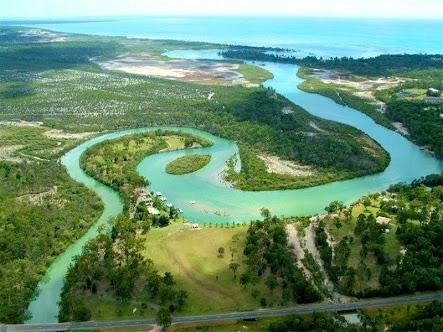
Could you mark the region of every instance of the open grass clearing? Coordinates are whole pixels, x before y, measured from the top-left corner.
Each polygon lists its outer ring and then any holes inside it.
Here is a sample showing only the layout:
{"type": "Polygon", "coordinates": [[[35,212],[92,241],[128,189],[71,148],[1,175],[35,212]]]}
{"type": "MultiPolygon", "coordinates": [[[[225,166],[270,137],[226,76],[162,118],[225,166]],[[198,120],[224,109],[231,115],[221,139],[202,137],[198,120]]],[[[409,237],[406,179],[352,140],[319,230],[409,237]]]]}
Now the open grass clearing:
{"type": "MultiPolygon", "coordinates": [[[[242,287],[237,279],[234,279],[233,274],[229,267],[233,255],[234,261],[242,264],[244,257],[242,253],[247,227],[221,228],[183,229],[183,224],[175,224],[166,228],[156,229],[151,230],[146,236],[146,246],[144,254],[153,261],[160,272],[170,271],[176,280],[179,287],[187,291],[189,295],[187,303],[180,314],[199,314],[215,312],[258,309],[260,296],[255,299],[251,296],[252,289],[257,289],[260,293],[269,296],[268,291],[262,283],[252,286],[242,287]],[[225,250],[224,257],[219,257],[218,250],[222,246],[225,250]],[[233,237],[238,239],[233,241],[233,237]]],[[[241,265],[236,275],[239,276],[243,271],[241,265]]]]}

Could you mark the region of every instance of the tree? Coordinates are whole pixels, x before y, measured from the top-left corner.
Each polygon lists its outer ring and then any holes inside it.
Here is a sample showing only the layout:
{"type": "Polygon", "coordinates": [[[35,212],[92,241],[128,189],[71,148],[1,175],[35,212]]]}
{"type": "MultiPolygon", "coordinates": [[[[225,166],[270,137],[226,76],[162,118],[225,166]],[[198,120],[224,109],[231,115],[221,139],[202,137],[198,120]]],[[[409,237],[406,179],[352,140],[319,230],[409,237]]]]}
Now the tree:
{"type": "Polygon", "coordinates": [[[269,209],[265,208],[261,208],[260,213],[262,217],[266,220],[270,219],[271,215],[271,213],[269,209]]]}
{"type": "Polygon", "coordinates": [[[168,308],[163,307],[159,309],[156,316],[156,320],[157,324],[161,326],[163,330],[165,330],[171,325],[172,321],[172,317],[170,312],[168,308]]]}
{"type": "Polygon", "coordinates": [[[219,247],[218,250],[218,256],[219,258],[223,258],[224,257],[225,249],[224,247],[219,247]]]}
{"type": "Polygon", "coordinates": [[[169,272],[165,272],[164,274],[163,281],[165,285],[171,286],[175,284],[174,278],[173,277],[171,273],[169,272]]]}
{"type": "Polygon", "coordinates": [[[332,201],[326,208],[325,206],[325,211],[328,213],[333,213],[338,211],[342,211],[345,207],[345,205],[340,201],[332,201]]]}
{"type": "Polygon", "coordinates": [[[251,278],[249,273],[243,273],[242,275],[241,273],[240,280],[240,284],[243,286],[245,286],[250,282],[251,278]]]}
{"type": "Polygon", "coordinates": [[[269,275],[266,279],[265,283],[268,288],[271,292],[278,286],[278,282],[277,278],[273,275],[269,275]]]}
{"type": "Polygon", "coordinates": [[[229,269],[231,269],[232,270],[234,275],[234,279],[236,279],[236,272],[240,265],[239,263],[235,262],[231,262],[229,265],[229,269]]]}

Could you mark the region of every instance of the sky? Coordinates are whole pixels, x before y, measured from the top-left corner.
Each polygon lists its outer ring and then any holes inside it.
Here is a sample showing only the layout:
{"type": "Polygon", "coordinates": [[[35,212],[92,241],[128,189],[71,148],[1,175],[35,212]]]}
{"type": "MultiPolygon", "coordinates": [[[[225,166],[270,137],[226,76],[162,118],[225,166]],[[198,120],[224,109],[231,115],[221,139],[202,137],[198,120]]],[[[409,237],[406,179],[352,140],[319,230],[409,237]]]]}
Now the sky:
{"type": "Polygon", "coordinates": [[[118,16],[135,15],[241,15],[258,16],[309,16],[332,17],[369,17],[416,18],[439,19],[443,21],[443,0],[122,0],[0,0],[0,18],[57,18],[80,17],[118,16]]]}

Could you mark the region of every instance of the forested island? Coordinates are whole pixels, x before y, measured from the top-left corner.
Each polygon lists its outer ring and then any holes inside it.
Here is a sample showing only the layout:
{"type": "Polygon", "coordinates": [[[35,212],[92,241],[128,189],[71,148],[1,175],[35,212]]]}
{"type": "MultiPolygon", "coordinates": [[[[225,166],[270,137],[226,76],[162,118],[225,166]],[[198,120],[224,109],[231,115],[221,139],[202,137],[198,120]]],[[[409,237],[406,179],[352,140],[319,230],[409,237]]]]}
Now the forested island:
{"type": "Polygon", "coordinates": [[[180,157],[172,161],[166,165],[166,172],[170,174],[177,175],[181,175],[195,172],[205,166],[210,162],[211,156],[209,155],[185,155],[187,156],[180,157]]]}

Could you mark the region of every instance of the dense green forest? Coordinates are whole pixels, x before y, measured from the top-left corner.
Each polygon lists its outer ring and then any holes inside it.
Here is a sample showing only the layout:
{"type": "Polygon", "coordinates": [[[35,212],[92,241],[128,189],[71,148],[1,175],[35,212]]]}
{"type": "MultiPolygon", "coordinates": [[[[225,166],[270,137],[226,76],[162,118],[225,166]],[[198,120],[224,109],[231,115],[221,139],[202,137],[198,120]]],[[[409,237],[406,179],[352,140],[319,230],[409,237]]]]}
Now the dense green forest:
{"type": "Polygon", "coordinates": [[[297,64],[304,67],[340,70],[352,73],[356,75],[373,76],[389,76],[398,74],[410,70],[439,68],[443,70],[443,56],[439,54],[432,55],[420,54],[404,54],[394,55],[396,54],[381,55],[369,58],[358,58],[346,57],[324,58],[312,56],[301,58],[293,56],[280,55],[277,53],[271,53],[264,49],[244,48],[234,48],[219,52],[223,57],[233,59],[240,59],[256,61],[265,61],[297,64]]]}
{"type": "Polygon", "coordinates": [[[1,142],[0,161],[0,322],[20,323],[28,317],[26,309],[35,292],[38,281],[42,278],[49,264],[73,242],[86,232],[101,214],[102,206],[98,198],[88,190],[71,179],[64,168],[56,160],[65,148],[77,143],[77,140],[51,139],[43,134],[47,129],[30,127],[0,126],[0,138],[1,142]],[[8,158],[3,152],[10,150],[8,158]],[[43,161],[42,156],[48,159],[43,161]]]}
{"type": "Polygon", "coordinates": [[[0,261],[0,322],[22,322],[26,316],[26,307],[34,292],[38,282],[51,262],[71,244],[77,238],[88,230],[91,225],[99,216],[101,211],[101,202],[85,189],[71,180],[62,167],[52,164],[38,162],[31,165],[13,165],[5,163],[0,163],[0,261]],[[57,191],[51,199],[45,199],[40,203],[30,203],[24,198],[31,199],[33,195],[40,195],[56,187],[57,191]]]}
{"type": "Polygon", "coordinates": [[[191,173],[196,171],[207,165],[211,159],[211,155],[188,155],[177,158],[166,165],[166,172],[170,174],[177,175],[181,175],[191,173]]]}
{"type": "Polygon", "coordinates": [[[187,296],[186,292],[176,287],[173,276],[167,272],[161,275],[156,271],[153,262],[143,257],[142,252],[144,247],[142,238],[137,235],[138,225],[126,217],[121,217],[115,223],[110,234],[102,234],[87,244],[81,255],[77,256],[67,274],[61,297],[59,319],[61,321],[80,321],[91,320],[91,307],[94,303],[87,300],[101,297],[112,298],[116,301],[124,304],[136,298],[141,304],[141,310],[165,310],[169,313],[177,311],[185,304],[187,296]]]}
{"type": "Polygon", "coordinates": [[[375,313],[368,310],[358,312],[358,316],[360,320],[361,324],[350,324],[342,315],[335,313],[317,313],[305,315],[296,315],[281,319],[268,325],[267,331],[273,332],[294,331],[334,331],[339,332],[354,331],[440,331],[443,327],[443,303],[439,302],[435,302],[427,304],[414,306],[394,308],[380,309],[375,313]]]}

